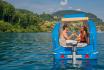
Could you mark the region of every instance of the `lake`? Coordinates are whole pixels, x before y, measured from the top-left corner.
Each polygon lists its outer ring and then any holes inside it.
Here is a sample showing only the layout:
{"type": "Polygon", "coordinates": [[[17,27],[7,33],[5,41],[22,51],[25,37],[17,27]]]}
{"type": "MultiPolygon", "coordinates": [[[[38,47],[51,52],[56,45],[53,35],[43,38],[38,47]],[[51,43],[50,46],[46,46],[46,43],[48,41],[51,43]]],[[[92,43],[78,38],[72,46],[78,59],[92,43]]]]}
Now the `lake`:
{"type": "Polygon", "coordinates": [[[80,62],[85,64],[79,64],[79,66],[75,68],[72,67],[70,61],[68,61],[67,59],[67,63],[63,63],[65,62],[66,62],[66,61],[62,60],[60,65],[59,65],[55,62],[52,48],[51,33],[0,33],[0,70],[77,70],[75,69],[80,70],[104,70],[104,33],[98,33],[97,36],[97,44],[99,53],[98,58],[98,60],[92,61],[94,60],[80,61],[80,62]]]}

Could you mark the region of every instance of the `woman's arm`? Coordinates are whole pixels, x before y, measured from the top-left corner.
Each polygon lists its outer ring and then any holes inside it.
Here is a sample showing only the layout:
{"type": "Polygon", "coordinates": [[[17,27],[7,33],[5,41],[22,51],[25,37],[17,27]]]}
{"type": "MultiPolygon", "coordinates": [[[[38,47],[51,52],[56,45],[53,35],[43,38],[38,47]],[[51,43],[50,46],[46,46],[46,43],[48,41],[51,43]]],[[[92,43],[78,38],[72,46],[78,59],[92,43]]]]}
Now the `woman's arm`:
{"type": "Polygon", "coordinates": [[[80,42],[81,39],[80,34],[79,34],[75,40],[79,42],[80,42]]]}

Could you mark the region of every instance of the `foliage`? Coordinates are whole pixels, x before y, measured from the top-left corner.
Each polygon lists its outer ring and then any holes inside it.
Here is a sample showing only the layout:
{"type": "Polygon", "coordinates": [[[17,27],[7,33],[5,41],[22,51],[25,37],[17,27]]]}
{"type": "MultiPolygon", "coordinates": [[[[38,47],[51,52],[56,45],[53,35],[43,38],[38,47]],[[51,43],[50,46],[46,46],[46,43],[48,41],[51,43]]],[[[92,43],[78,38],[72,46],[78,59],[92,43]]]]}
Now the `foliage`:
{"type": "Polygon", "coordinates": [[[11,31],[12,27],[12,25],[6,22],[2,21],[0,21],[0,32],[3,32],[1,31],[6,32],[7,32],[11,31]]]}
{"type": "Polygon", "coordinates": [[[50,21],[54,21],[54,17],[53,16],[49,14],[43,13],[44,14],[40,14],[40,16],[44,21],[48,21],[46,20],[50,21]]]}
{"type": "MultiPolygon", "coordinates": [[[[51,31],[56,21],[59,21],[62,16],[63,18],[63,15],[68,14],[80,13],[83,11],[68,10],[64,10],[56,12],[52,14],[48,14],[46,13],[40,14],[34,13],[30,11],[23,9],[16,9],[14,6],[7,2],[3,0],[0,0],[0,32],[34,32],[47,31],[51,31]]],[[[96,16],[95,15],[90,13],[86,13],[87,16],[91,18],[89,19],[93,19],[96,23],[96,25],[100,26],[104,24],[104,23],[101,22],[103,21],[96,16]]]]}
{"type": "Polygon", "coordinates": [[[41,31],[40,26],[40,24],[41,26],[43,22],[44,22],[42,18],[41,19],[40,15],[32,13],[33,12],[23,9],[16,9],[10,4],[2,0],[0,0],[0,20],[2,21],[1,24],[0,29],[1,27],[0,31],[5,32],[36,32],[41,31]],[[10,28],[13,27],[11,28],[13,29],[9,29],[6,27],[4,26],[7,26],[7,24],[9,28],[10,25],[10,28]],[[2,28],[5,27],[4,29],[2,28]]]}

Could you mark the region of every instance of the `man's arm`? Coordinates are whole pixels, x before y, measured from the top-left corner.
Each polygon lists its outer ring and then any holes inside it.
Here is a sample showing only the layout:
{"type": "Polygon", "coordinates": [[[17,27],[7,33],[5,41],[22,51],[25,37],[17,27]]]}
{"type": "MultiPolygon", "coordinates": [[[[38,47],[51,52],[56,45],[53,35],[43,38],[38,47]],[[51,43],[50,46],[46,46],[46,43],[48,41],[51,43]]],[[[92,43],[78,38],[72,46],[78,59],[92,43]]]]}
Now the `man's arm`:
{"type": "Polygon", "coordinates": [[[73,35],[69,36],[67,35],[69,34],[65,33],[64,34],[65,39],[70,40],[73,35]]]}

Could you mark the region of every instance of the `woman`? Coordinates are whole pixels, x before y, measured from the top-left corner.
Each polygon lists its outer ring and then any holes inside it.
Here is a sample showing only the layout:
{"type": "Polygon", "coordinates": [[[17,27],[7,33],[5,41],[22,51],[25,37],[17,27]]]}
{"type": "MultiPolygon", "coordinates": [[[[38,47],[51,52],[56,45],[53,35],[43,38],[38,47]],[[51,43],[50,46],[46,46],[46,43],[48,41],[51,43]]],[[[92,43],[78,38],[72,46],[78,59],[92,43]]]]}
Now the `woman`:
{"type": "Polygon", "coordinates": [[[89,33],[88,35],[87,27],[86,26],[82,26],[80,32],[80,33],[77,39],[79,41],[77,42],[83,43],[85,43],[89,44],[89,33]]]}

